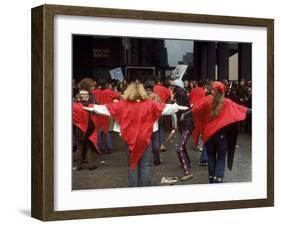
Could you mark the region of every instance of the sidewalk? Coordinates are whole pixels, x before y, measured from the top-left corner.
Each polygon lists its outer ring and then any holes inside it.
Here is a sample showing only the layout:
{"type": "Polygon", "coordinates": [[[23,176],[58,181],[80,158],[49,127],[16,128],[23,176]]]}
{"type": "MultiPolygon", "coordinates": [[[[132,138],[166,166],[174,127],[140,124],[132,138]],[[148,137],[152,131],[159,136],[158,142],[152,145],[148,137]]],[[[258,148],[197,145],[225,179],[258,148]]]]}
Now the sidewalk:
{"type": "MultiPolygon", "coordinates": [[[[96,156],[96,164],[98,168],[92,171],[85,169],[78,171],[73,170],[73,190],[82,189],[89,189],[110,188],[127,187],[128,182],[127,177],[127,154],[124,147],[124,144],[118,134],[113,134],[112,136],[114,150],[113,148],[112,154],[104,154],[100,156],[96,156]]],[[[226,168],[224,182],[246,182],[251,181],[251,160],[252,156],[251,147],[251,137],[248,135],[240,134],[238,138],[238,143],[240,147],[236,149],[234,164],[233,169],[231,172],[226,168]]],[[[163,177],[179,177],[183,176],[183,171],[179,165],[175,150],[175,144],[167,144],[167,152],[160,152],[162,161],[162,164],[157,166],[151,165],[151,172],[153,185],[162,186],[161,181],[163,177]]],[[[208,170],[206,166],[198,166],[198,162],[200,157],[201,152],[192,149],[192,142],[189,142],[188,147],[190,158],[191,158],[193,179],[185,181],[178,181],[175,185],[188,184],[201,184],[208,183],[208,170]]]]}

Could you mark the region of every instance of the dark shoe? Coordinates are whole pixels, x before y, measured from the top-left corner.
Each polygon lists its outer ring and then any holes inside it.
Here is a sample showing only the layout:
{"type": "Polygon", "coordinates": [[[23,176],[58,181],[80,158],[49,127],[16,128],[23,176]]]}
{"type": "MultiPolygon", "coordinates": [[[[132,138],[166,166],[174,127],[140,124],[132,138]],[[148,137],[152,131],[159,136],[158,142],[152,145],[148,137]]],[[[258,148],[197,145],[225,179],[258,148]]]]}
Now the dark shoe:
{"type": "Polygon", "coordinates": [[[212,184],[214,183],[214,177],[213,176],[209,176],[209,183],[212,184]]]}
{"type": "Polygon", "coordinates": [[[154,161],[154,165],[160,165],[161,163],[161,161],[154,161]]]}
{"type": "Polygon", "coordinates": [[[94,170],[98,168],[96,165],[92,165],[94,166],[90,166],[89,165],[88,170],[94,170]]]}
{"type": "Polygon", "coordinates": [[[112,153],[111,150],[107,149],[106,151],[105,149],[105,154],[111,154],[112,153]]]}
{"type": "Polygon", "coordinates": [[[223,183],[223,179],[219,177],[214,177],[214,183],[223,183]]]}
{"type": "Polygon", "coordinates": [[[198,165],[201,166],[208,166],[208,163],[206,162],[198,162],[198,165]]]}

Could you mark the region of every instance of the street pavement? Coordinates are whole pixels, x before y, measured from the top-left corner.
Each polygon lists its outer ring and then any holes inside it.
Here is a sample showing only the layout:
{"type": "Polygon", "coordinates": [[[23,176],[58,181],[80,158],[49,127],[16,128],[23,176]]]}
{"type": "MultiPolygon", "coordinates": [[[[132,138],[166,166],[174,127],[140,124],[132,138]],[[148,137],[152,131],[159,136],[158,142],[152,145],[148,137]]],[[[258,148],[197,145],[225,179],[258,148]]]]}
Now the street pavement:
{"type": "MultiPolygon", "coordinates": [[[[113,148],[112,154],[95,155],[95,164],[99,167],[94,170],[87,170],[87,163],[84,163],[83,169],[78,171],[73,169],[72,172],[72,190],[89,189],[116,188],[127,187],[128,183],[128,164],[126,148],[122,140],[117,133],[112,133],[113,148]]],[[[243,133],[239,135],[237,144],[240,146],[236,148],[234,163],[232,171],[229,171],[226,166],[224,183],[233,182],[250,182],[252,177],[251,172],[252,165],[251,136],[243,133]]],[[[175,150],[175,143],[166,143],[167,151],[165,152],[160,152],[161,156],[162,164],[157,166],[151,165],[152,186],[172,186],[165,184],[161,184],[162,177],[177,177],[179,178],[183,176],[183,171],[179,164],[175,150]]],[[[198,166],[198,162],[201,154],[201,152],[195,150],[192,143],[191,138],[187,146],[191,160],[193,177],[189,180],[183,181],[178,180],[176,185],[187,184],[203,184],[208,183],[208,171],[207,166],[198,166]]]]}

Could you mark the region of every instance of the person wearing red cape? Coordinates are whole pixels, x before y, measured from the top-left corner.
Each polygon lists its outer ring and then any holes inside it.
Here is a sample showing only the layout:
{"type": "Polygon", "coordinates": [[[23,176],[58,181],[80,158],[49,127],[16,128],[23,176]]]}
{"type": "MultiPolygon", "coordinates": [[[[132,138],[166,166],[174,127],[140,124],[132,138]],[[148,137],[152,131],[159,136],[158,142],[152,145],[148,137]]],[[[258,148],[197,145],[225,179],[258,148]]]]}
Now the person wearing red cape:
{"type": "Polygon", "coordinates": [[[104,105],[95,105],[92,107],[83,109],[96,112],[95,113],[109,116],[111,115],[120,126],[120,132],[123,139],[128,146],[128,177],[129,187],[144,186],[148,186],[152,185],[150,175],[151,140],[151,138],[153,131],[153,124],[158,120],[161,115],[169,115],[181,110],[186,110],[189,108],[175,104],[170,104],[158,103],[147,99],[147,94],[142,84],[136,82],[132,82],[125,91],[122,97],[123,99],[118,102],[104,105]]]}
{"type": "MultiPolygon", "coordinates": [[[[197,150],[201,151],[201,154],[200,159],[198,163],[199,166],[207,166],[207,155],[206,148],[203,144],[202,140],[200,137],[200,131],[195,121],[194,129],[192,132],[192,139],[195,146],[197,150]]],[[[204,86],[204,82],[202,81],[198,81],[195,87],[190,91],[189,98],[190,104],[192,105],[196,104],[197,101],[199,101],[206,96],[204,86]]]]}
{"type": "MultiPolygon", "coordinates": [[[[159,165],[161,164],[160,151],[160,147],[159,128],[159,121],[156,121],[156,122],[153,127],[153,134],[151,140],[151,145],[153,157],[153,161],[154,165],[159,165]]],[[[148,80],[144,83],[144,87],[148,97],[148,99],[159,103],[163,103],[161,99],[153,90],[155,83],[153,80],[148,80]]]]}
{"type": "MultiPolygon", "coordinates": [[[[233,164],[234,154],[238,133],[237,121],[238,122],[245,120],[247,112],[251,110],[243,106],[237,104],[229,99],[224,97],[227,88],[225,87],[223,83],[217,81],[212,84],[212,95],[207,96],[198,101],[195,102],[192,107],[192,114],[198,129],[202,136],[204,145],[206,146],[208,158],[208,163],[209,183],[221,183],[223,182],[225,167],[225,159],[227,153],[227,166],[231,171],[233,164]]],[[[191,114],[188,111],[186,115],[191,114]]]]}
{"type": "MultiPolygon", "coordinates": [[[[157,94],[161,99],[163,103],[168,103],[172,96],[172,92],[171,91],[167,86],[167,84],[170,84],[166,82],[166,86],[163,85],[165,84],[161,84],[157,78],[154,78],[155,84],[153,88],[153,92],[157,94]]],[[[160,117],[158,125],[159,127],[160,150],[162,151],[166,151],[166,148],[164,144],[164,127],[165,121],[164,117],[160,117]]]]}
{"type": "MultiPolygon", "coordinates": [[[[102,116],[100,115],[96,117],[96,124],[98,131],[99,129],[98,136],[98,145],[102,152],[109,154],[112,152],[112,148],[111,135],[109,131],[109,128],[110,120],[108,116],[102,116]]],[[[89,92],[94,95],[95,99],[95,103],[103,105],[104,104],[112,103],[115,100],[119,99],[120,95],[119,93],[107,88],[107,84],[106,81],[102,80],[98,82],[98,87],[97,89],[93,89],[89,92]]]]}
{"type": "Polygon", "coordinates": [[[72,109],[73,131],[74,143],[76,147],[75,154],[76,165],[75,169],[78,170],[82,169],[82,162],[86,157],[89,164],[88,169],[92,170],[96,168],[94,164],[94,155],[93,150],[100,154],[99,150],[97,147],[97,131],[95,128],[95,115],[91,114],[87,111],[82,108],[85,107],[91,107],[94,105],[89,103],[89,95],[88,91],[84,90],[80,90],[78,95],[78,99],[72,103],[72,109]]]}

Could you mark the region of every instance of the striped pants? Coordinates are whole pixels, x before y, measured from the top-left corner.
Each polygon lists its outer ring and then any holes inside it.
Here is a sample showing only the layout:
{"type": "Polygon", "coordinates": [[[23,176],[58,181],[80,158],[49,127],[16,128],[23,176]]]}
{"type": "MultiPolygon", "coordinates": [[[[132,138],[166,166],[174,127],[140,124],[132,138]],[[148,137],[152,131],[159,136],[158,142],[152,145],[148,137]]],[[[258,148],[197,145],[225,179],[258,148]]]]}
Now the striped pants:
{"type": "Polygon", "coordinates": [[[178,142],[176,150],[178,158],[183,169],[184,173],[184,175],[190,174],[191,167],[191,163],[190,158],[188,154],[186,146],[189,139],[191,135],[191,131],[187,130],[181,130],[180,129],[179,134],[178,142]]]}

